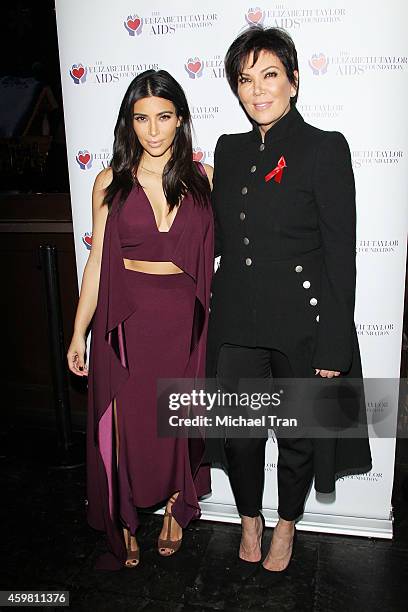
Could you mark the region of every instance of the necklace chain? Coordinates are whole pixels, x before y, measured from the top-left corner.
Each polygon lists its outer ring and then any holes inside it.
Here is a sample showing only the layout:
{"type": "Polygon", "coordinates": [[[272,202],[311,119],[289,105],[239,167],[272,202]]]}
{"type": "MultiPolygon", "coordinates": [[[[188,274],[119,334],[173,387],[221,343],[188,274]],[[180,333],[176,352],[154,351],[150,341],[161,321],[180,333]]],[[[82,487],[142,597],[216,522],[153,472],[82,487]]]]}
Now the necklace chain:
{"type": "Polygon", "coordinates": [[[141,168],[146,171],[153,174],[160,176],[162,176],[162,172],[153,171],[153,170],[147,168],[142,165],[141,164],[141,168]]]}
{"type": "Polygon", "coordinates": [[[145,167],[141,165],[141,168],[150,173],[155,174],[161,176],[162,176],[162,172],[160,172],[154,171],[145,167]]]}

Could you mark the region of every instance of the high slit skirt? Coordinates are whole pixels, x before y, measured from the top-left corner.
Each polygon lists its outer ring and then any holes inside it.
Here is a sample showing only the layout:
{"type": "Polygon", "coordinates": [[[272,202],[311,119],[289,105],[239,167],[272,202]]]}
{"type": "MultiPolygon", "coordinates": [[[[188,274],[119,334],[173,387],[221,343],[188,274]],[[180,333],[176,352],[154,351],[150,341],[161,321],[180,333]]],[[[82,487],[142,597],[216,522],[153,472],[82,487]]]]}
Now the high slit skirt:
{"type": "Polygon", "coordinates": [[[132,301],[133,313],[123,322],[126,356],[130,375],[115,397],[119,444],[116,477],[113,481],[118,489],[112,493],[117,501],[116,519],[121,524],[116,526],[116,534],[119,527],[126,527],[134,535],[139,522],[137,509],[151,507],[163,503],[175,492],[180,492],[172,510],[174,517],[183,528],[192,520],[201,514],[197,498],[210,492],[210,475],[208,466],[191,466],[189,439],[159,437],[157,433],[157,383],[158,379],[180,378],[184,376],[189,361],[195,303],[195,282],[187,273],[156,275],[126,269],[127,288],[132,301]]]}

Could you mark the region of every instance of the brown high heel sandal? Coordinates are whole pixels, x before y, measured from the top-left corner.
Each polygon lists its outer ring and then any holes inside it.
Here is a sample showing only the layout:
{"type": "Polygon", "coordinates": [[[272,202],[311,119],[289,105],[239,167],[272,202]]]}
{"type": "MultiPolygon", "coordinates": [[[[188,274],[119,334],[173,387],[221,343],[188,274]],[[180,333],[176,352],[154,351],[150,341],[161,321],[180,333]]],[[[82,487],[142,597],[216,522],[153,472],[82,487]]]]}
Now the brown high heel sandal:
{"type": "Polygon", "coordinates": [[[136,568],[140,561],[140,549],[138,546],[137,550],[131,550],[131,535],[129,530],[126,530],[126,542],[127,558],[125,562],[125,568],[136,568]]]}
{"type": "MultiPolygon", "coordinates": [[[[161,556],[170,556],[179,550],[182,542],[182,537],[178,540],[174,541],[170,539],[171,531],[171,525],[173,517],[172,512],[167,510],[167,506],[163,517],[168,517],[167,535],[167,539],[158,538],[158,551],[161,556]],[[162,552],[162,549],[168,549],[172,552],[168,553],[162,552]]],[[[174,504],[177,498],[171,497],[169,501],[174,504]]]]}

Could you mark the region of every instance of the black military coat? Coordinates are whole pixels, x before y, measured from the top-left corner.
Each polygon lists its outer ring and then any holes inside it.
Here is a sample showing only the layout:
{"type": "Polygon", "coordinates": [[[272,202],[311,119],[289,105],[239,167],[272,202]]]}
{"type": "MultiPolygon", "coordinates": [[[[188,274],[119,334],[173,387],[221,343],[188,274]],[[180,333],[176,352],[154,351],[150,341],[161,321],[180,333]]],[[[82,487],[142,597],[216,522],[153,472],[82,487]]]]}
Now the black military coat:
{"type": "MultiPolygon", "coordinates": [[[[216,229],[216,255],[221,255],[221,264],[213,280],[208,342],[207,375],[214,378],[219,350],[223,343],[274,348],[287,354],[296,378],[314,377],[314,368],[342,371],[342,376],[362,377],[359,347],[354,324],[355,285],[356,281],[355,250],[356,209],[354,180],[348,143],[341,133],[323,131],[306,123],[294,106],[277,124],[268,130],[263,143],[257,125],[251,132],[220,136],[215,151],[213,201],[216,229]]],[[[370,469],[371,461],[368,439],[336,441],[336,447],[329,450],[325,439],[315,448],[317,458],[321,449],[326,466],[321,475],[316,469],[316,489],[327,492],[333,489],[335,475],[350,470],[370,469]],[[332,461],[327,462],[327,453],[332,454],[332,461]]],[[[358,419],[365,419],[365,404],[360,404],[358,419]]],[[[225,463],[225,455],[215,454],[214,459],[225,463]]]]}

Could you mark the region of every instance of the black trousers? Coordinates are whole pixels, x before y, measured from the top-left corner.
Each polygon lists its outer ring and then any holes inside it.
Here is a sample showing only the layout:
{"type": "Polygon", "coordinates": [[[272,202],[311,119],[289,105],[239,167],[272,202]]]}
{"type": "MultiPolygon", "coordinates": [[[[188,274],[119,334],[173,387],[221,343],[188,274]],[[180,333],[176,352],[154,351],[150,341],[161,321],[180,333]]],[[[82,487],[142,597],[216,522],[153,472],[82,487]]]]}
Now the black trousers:
{"type": "MultiPolygon", "coordinates": [[[[228,474],[238,510],[241,515],[253,517],[258,516],[262,506],[264,482],[265,447],[267,438],[227,438],[225,447],[228,463],[228,474]]],[[[304,505],[313,477],[313,449],[311,440],[303,438],[282,438],[277,434],[279,454],[277,470],[279,503],[278,508],[278,515],[285,520],[294,520],[303,513],[304,505]]],[[[294,376],[290,363],[286,355],[274,349],[246,347],[229,344],[224,344],[220,350],[217,368],[217,376],[220,386],[229,390],[238,390],[240,379],[272,378],[271,377],[285,378],[294,376]]]]}

